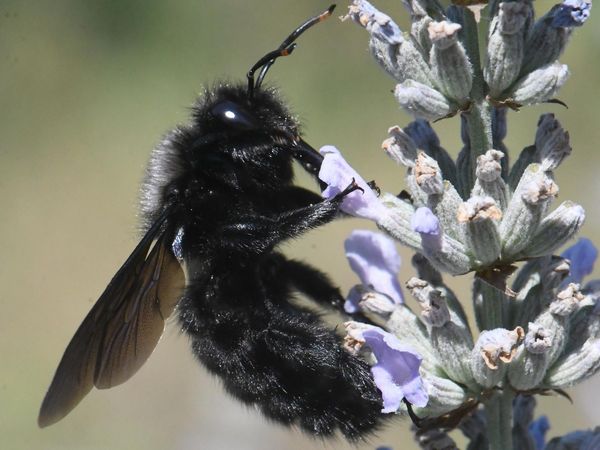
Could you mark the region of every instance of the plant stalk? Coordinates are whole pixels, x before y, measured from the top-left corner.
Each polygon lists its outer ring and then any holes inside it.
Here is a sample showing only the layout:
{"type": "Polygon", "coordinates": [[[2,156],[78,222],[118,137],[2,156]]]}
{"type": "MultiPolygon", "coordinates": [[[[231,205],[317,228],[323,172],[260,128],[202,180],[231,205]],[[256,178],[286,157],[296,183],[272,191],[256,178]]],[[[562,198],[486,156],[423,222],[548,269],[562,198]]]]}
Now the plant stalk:
{"type": "Polygon", "coordinates": [[[504,391],[496,392],[484,405],[484,410],[486,418],[489,446],[490,450],[513,450],[512,433],[512,418],[514,393],[507,389],[502,390],[504,391]]]}
{"type": "Polygon", "coordinates": [[[471,10],[463,7],[464,28],[463,26],[465,48],[473,69],[473,83],[470,95],[471,103],[469,111],[463,113],[467,122],[470,145],[470,155],[466,163],[470,169],[468,183],[469,191],[474,184],[477,157],[493,148],[492,127],[492,107],[486,99],[486,85],[484,80],[479,47],[478,25],[471,10]]]}

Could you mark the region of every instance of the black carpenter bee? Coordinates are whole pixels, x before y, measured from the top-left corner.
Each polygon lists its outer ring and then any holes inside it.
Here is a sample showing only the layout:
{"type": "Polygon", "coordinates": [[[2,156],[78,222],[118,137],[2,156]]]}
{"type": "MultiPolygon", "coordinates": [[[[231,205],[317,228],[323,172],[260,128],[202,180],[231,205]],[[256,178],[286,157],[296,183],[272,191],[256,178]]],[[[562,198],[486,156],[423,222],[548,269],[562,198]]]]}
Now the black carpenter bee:
{"type": "Polygon", "coordinates": [[[264,77],[277,58],[292,53],[295,39],[308,28],[331,15],[334,6],[303,23],[275,50],[262,57],[247,73],[247,84],[223,85],[208,90],[193,108],[191,124],[171,131],[152,153],[142,188],[141,212],[145,234],[81,324],[64,353],[42,405],[38,422],[43,428],[66,416],[92,388],[106,389],[127,381],[148,359],[163,332],[165,321],[175,309],[183,331],[190,337],[193,352],[207,369],[220,377],[226,390],[244,403],[256,406],[269,418],[283,424],[296,426],[313,435],[328,436],[339,430],[348,438],[357,438],[375,428],[381,415],[381,396],[371,377],[368,364],[343,350],[335,333],[326,327],[318,315],[294,303],[294,291],[298,291],[322,306],[340,308],[344,299],[325,274],[304,263],[286,258],[275,250],[280,243],[335,219],[344,196],[358,188],[354,183],[330,201],[292,183],[294,159],[313,175],[317,175],[323,157],[300,138],[299,126],[272,89],[262,88],[264,77]]]}

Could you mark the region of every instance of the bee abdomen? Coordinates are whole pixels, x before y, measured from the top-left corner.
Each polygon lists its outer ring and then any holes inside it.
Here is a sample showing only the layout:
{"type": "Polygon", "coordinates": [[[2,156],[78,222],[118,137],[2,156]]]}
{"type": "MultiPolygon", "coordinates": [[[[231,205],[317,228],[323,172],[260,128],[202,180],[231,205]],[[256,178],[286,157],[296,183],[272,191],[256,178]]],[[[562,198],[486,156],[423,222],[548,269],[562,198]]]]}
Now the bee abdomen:
{"type": "Polygon", "coordinates": [[[268,418],[285,425],[297,426],[307,433],[317,436],[329,436],[339,430],[348,438],[356,439],[374,430],[381,421],[381,397],[370,375],[369,368],[365,362],[342,350],[335,334],[323,326],[316,315],[299,309],[295,315],[289,311],[272,313],[261,326],[253,322],[235,320],[236,314],[227,316],[230,320],[216,320],[204,311],[193,319],[192,299],[184,299],[183,316],[186,330],[192,339],[192,351],[210,371],[221,377],[227,391],[243,402],[257,406],[268,418]]]}

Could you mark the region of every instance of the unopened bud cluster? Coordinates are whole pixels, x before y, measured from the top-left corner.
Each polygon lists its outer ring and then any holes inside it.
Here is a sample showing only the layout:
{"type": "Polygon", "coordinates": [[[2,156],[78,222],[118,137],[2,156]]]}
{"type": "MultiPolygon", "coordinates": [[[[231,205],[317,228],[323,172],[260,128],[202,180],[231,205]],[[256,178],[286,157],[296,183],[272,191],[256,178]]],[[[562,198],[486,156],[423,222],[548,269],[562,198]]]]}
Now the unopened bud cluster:
{"type": "MultiPolygon", "coordinates": [[[[412,26],[409,33],[404,33],[392,19],[364,0],[354,0],[347,16],[370,32],[369,48],[376,60],[397,82],[394,92],[400,106],[417,118],[435,120],[468,110],[476,76],[462,31],[470,18],[461,7],[453,5],[445,11],[436,1],[413,1],[408,3],[412,18],[412,26]]],[[[567,66],[558,62],[574,27],[582,25],[588,17],[592,4],[584,1],[572,1],[575,5],[570,8],[557,6],[535,22],[533,5],[530,0],[494,2],[488,7],[490,24],[482,75],[488,87],[488,100],[494,104],[506,104],[515,107],[539,103],[551,100],[570,75],[567,66]]]]}

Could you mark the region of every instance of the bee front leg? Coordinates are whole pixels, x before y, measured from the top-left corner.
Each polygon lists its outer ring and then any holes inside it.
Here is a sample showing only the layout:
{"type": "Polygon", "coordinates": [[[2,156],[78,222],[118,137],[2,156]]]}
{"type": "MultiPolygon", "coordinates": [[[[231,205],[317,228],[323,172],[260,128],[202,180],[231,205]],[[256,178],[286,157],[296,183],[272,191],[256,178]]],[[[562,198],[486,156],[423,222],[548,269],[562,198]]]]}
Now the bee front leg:
{"type": "Polygon", "coordinates": [[[231,249],[238,249],[247,254],[251,253],[260,254],[271,250],[279,243],[290,238],[296,237],[309,230],[325,224],[331,221],[337,216],[341,203],[346,196],[357,189],[362,190],[354,181],[347,188],[332,198],[289,211],[281,212],[274,216],[251,215],[239,218],[233,223],[226,225],[222,228],[222,237],[221,241],[231,249]]]}

